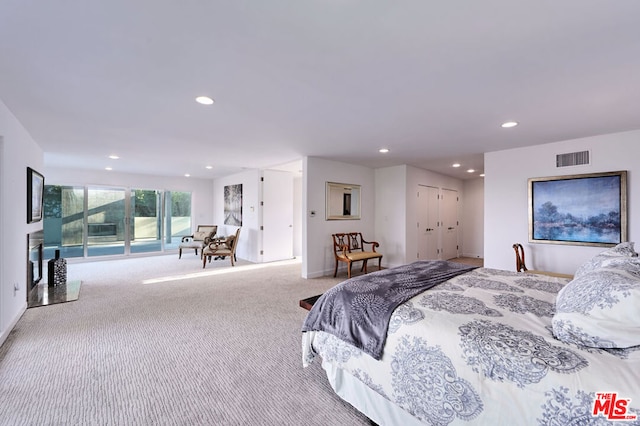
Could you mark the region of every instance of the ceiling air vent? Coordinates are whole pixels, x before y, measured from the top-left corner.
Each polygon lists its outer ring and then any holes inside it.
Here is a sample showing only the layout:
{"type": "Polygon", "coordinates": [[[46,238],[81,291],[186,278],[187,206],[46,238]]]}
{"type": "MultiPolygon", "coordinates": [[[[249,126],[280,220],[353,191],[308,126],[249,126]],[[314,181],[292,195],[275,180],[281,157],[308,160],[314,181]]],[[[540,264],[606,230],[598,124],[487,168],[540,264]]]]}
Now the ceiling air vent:
{"type": "Polygon", "coordinates": [[[579,151],[581,152],[576,152],[561,154],[556,155],[556,167],[562,167],[582,165],[586,165],[590,164],[590,158],[589,151],[579,151]]]}

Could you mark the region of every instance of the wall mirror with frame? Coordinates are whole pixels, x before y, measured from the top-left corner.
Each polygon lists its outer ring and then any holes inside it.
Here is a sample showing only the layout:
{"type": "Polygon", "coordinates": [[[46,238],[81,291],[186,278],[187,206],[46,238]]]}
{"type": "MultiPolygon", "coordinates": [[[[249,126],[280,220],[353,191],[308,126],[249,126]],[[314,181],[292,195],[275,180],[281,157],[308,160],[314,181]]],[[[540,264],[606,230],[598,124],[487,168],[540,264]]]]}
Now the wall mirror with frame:
{"type": "Polygon", "coordinates": [[[326,182],[326,220],[349,220],[360,219],[361,195],[361,185],[331,182],[326,182]]]}

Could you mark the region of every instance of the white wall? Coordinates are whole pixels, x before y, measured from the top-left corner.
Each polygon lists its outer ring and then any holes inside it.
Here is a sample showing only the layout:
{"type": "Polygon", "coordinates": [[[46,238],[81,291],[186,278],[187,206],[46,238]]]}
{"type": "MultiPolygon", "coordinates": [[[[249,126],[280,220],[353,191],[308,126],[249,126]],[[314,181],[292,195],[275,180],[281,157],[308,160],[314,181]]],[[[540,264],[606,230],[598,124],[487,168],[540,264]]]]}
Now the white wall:
{"type": "MultiPolygon", "coordinates": [[[[306,278],[314,278],[333,273],[335,263],[332,246],[331,234],[352,231],[362,232],[365,239],[375,238],[375,185],[374,170],[370,168],[313,157],[306,157],[303,161],[303,188],[307,189],[303,196],[303,209],[304,213],[302,235],[303,256],[302,271],[302,276],[306,278]],[[325,220],[325,187],[327,181],[361,185],[361,220],[325,220]],[[311,211],[315,212],[315,216],[311,217],[311,211]]],[[[338,272],[344,274],[345,269],[342,264],[338,272]]]]}
{"type": "Polygon", "coordinates": [[[462,199],[462,219],[461,223],[462,233],[462,256],[469,257],[484,258],[484,178],[478,178],[463,181],[464,196],[462,199]]]}
{"type": "Polygon", "coordinates": [[[192,223],[194,231],[198,224],[213,224],[213,212],[214,208],[213,197],[213,180],[182,177],[154,176],[137,174],[121,173],[113,171],[102,171],[45,167],[46,185],[77,185],[82,186],[87,185],[121,187],[136,189],[149,189],[192,192],[192,223]]]}
{"type": "Polygon", "coordinates": [[[301,257],[303,252],[302,245],[302,223],[304,216],[302,207],[303,181],[301,173],[294,175],[294,187],[293,226],[293,257],[301,257]]]}
{"type": "MultiPolygon", "coordinates": [[[[269,226],[261,222],[262,197],[261,178],[263,171],[254,169],[217,179],[213,182],[214,224],[218,225],[219,235],[229,235],[236,232],[237,227],[224,225],[224,187],[228,185],[243,184],[243,200],[242,204],[243,216],[243,222],[237,252],[237,257],[254,262],[259,263],[263,261],[263,256],[259,254],[263,247],[261,225],[269,226]]],[[[289,172],[293,178],[292,188],[293,194],[293,243],[293,256],[298,257],[302,255],[302,175],[298,172],[291,172],[287,170],[274,170],[278,172],[289,172]]]]}
{"type": "Polygon", "coordinates": [[[407,165],[375,169],[375,191],[376,195],[375,214],[375,240],[381,244],[379,250],[383,255],[383,262],[386,267],[392,267],[407,263],[407,242],[409,235],[407,228],[407,215],[406,211],[407,201],[407,165]]]}
{"type": "MultiPolygon", "coordinates": [[[[418,201],[417,197],[418,185],[423,185],[458,191],[459,197],[463,199],[463,181],[419,168],[405,165],[375,169],[376,197],[376,228],[375,238],[381,245],[380,251],[384,253],[385,265],[390,267],[397,266],[415,261],[418,250],[418,235],[416,229],[418,210],[418,201]]],[[[461,203],[459,209],[459,223],[463,223],[461,203]]],[[[462,246],[462,225],[459,233],[459,245],[462,246]]],[[[478,232],[483,233],[481,228],[478,232]]]]}
{"type": "Polygon", "coordinates": [[[229,235],[234,234],[237,228],[236,226],[224,225],[224,187],[228,185],[242,184],[242,223],[240,236],[236,252],[237,257],[253,262],[260,262],[261,260],[259,253],[261,247],[260,222],[259,210],[260,204],[260,184],[261,171],[254,169],[214,180],[213,191],[214,214],[212,223],[218,225],[218,235],[229,235]]]}
{"type": "Polygon", "coordinates": [[[640,130],[571,140],[525,148],[485,153],[485,239],[484,243],[485,267],[515,270],[515,260],[512,244],[518,241],[525,246],[527,268],[573,274],[579,265],[604,249],[600,247],[594,247],[533,243],[528,243],[528,178],[539,177],[628,170],[628,240],[640,241],[640,223],[638,219],[640,196],[640,130]],[[591,165],[555,168],[555,154],[560,154],[586,150],[591,150],[591,165]]]}
{"type": "Polygon", "coordinates": [[[44,174],[46,183],[49,179],[43,171],[43,152],[2,101],[0,101],[0,292],[0,344],[5,341],[12,328],[26,309],[27,234],[42,229],[42,222],[26,224],[26,168],[30,167],[44,174]],[[19,289],[14,292],[14,284],[19,289]]]}

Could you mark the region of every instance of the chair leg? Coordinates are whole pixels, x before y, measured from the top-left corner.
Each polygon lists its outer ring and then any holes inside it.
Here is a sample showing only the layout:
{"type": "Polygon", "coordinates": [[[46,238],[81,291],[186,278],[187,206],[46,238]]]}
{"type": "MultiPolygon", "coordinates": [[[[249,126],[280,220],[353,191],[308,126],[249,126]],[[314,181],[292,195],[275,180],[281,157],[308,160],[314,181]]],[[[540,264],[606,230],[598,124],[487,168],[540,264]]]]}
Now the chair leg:
{"type": "Polygon", "coordinates": [[[377,258],[379,259],[378,266],[378,270],[381,270],[381,261],[382,257],[377,258]]]}
{"type": "Polygon", "coordinates": [[[348,267],[348,278],[351,278],[351,269],[352,263],[350,262],[347,263],[348,267]]]}
{"type": "Polygon", "coordinates": [[[206,256],[202,256],[203,269],[205,268],[206,264],[207,258],[206,256]]]}
{"type": "Polygon", "coordinates": [[[334,277],[336,277],[337,276],[338,264],[339,263],[337,259],[336,258],[334,272],[334,277]]]}
{"type": "Polygon", "coordinates": [[[181,259],[182,252],[182,248],[179,248],[179,259],[181,259]]]}

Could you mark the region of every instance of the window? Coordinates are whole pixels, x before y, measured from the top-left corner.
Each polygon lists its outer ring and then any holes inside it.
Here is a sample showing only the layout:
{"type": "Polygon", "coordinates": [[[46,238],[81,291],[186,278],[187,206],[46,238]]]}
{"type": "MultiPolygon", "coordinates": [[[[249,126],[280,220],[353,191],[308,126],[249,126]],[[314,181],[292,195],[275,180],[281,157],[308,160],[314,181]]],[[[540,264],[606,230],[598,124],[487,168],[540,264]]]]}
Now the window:
{"type": "Polygon", "coordinates": [[[60,250],[61,256],[65,258],[124,254],[170,250],[177,249],[183,235],[191,235],[191,192],[165,191],[146,189],[109,188],[74,186],[45,185],[44,194],[44,258],[53,258],[56,249],[60,250]]]}

